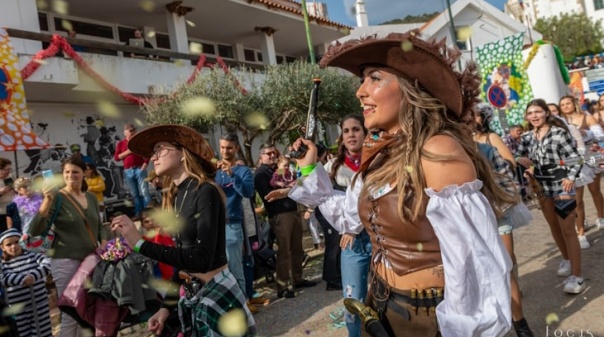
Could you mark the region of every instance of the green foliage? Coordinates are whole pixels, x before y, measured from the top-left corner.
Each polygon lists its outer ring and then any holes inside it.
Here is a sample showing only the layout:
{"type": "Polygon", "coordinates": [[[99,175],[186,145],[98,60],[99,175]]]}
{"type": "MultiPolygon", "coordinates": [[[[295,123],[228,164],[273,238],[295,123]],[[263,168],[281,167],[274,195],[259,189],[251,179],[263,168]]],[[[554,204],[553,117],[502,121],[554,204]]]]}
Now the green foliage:
{"type": "Polygon", "coordinates": [[[598,53],[602,51],[601,41],[604,37],[604,32],[602,28],[602,20],[593,20],[582,13],[564,13],[558,16],[537,20],[533,28],[542,34],[544,39],[552,42],[559,47],[562,52],[565,61],[570,62],[577,56],[598,53]]]}
{"type": "Polygon", "coordinates": [[[337,69],[323,69],[305,62],[296,62],[287,64],[268,66],[264,73],[255,73],[250,70],[232,70],[226,75],[222,69],[216,67],[202,73],[194,82],[179,89],[174,96],[166,97],[165,101],[151,103],[143,108],[149,125],[171,123],[188,125],[206,133],[209,125],[220,124],[227,131],[239,131],[242,136],[243,156],[251,164],[251,144],[256,137],[266,131],[269,142],[275,143],[288,137],[288,133],[294,133],[305,124],[313,78],[321,78],[322,82],[319,95],[318,118],[321,123],[326,124],[338,123],[340,118],[347,114],[359,111],[359,103],[355,96],[358,79],[337,69]],[[190,115],[184,114],[181,107],[191,100],[199,97],[206,97],[213,101],[216,107],[215,112],[206,112],[190,115]],[[248,90],[244,93],[236,83],[240,83],[248,90]]]}
{"type": "Polygon", "coordinates": [[[379,25],[382,25],[396,24],[419,23],[424,23],[429,21],[441,13],[437,12],[434,12],[432,13],[428,13],[417,15],[408,15],[404,18],[400,19],[395,19],[384,22],[379,25]]]}

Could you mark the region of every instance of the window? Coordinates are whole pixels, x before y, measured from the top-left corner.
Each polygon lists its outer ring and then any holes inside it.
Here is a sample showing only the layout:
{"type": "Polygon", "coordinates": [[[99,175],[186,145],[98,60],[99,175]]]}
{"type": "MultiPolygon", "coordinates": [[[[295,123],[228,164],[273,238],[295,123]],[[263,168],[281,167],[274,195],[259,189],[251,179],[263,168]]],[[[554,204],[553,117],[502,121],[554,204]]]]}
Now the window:
{"type": "Polygon", "coordinates": [[[261,52],[258,52],[256,53],[258,62],[263,62],[263,57],[261,52]]]}
{"type": "Polygon", "coordinates": [[[202,50],[204,54],[209,54],[214,55],[216,54],[215,47],[213,44],[204,43],[200,43],[202,44],[202,50]]]}
{"type": "Polygon", "coordinates": [[[286,61],[287,63],[291,63],[296,61],[296,58],[294,57],[286,56],[286,61]]]}
{"type": "Polygon", "coordinates": [[[244,49],[244,57],[246,62],[256,62],[255,53],[253,50],[249,49],[244,49]]]}
{"type": "Polygon", "coordinates": [[[134,38],[134,32],[138,29],[136,28],[124,27],[120,26],[118,27],[119,41],[121,42],[128,43],[130,38],[134,38]]]}
{"type": "Polygon", "coordinates": [[[466,51],[470,50],[470,42],[469,37],[467,37],[468,34],[466,32],[460,33],[462,31],[469,29],[469,27],[464,27],[460,28],[456,28],[456,34],[457,38],[456,45],[460,51],[466,51]],[[462,34],[466,36],[463,39],[458,38],[462,34]]]}
{"type": "Polygon", "coordinates": [[[168,49],[170,49],[170,43],[169,36],[166,34],[156,33],[155,37],[157,46],[157,48],[168,49]]]}
{"type": "Polygon", "coordinates": [[[227,58],[234,59],[234,52],[232,47],[227,45],[220,45],[219,43],[218,48],[218,55],[221,57],[227,58]]]}
{"type": "Polygon", "coordinates": [[[604,0],[594,0],[594,6],[595,10],[597,10],[604,9],[604,0]]]}
{"type": "Polygon", "coordinates": [[[38,19],[41,31],[49,31],[47,14],[46,13],[38,12],[38,19]]]}
{"type": "Polygon", "coordinates": [[[114,38],[113,31],[113,27],[109,25],[105,25],[93,23],[78,21],[71,19],[66,19],[58,17],[54,17],[54,23],[56,31],[67,31],[63,26],[63,20],[69,21],[72,26],[74,31],[79,35],[81,34],[91,36],[112,39],[114,38]]]}
{"type": "Polygon", "coordinates": [[[278,55],[277,54],[276,59],[277,64],[281,64],[284,63],[284,57],[279,55],[278,55]]]}

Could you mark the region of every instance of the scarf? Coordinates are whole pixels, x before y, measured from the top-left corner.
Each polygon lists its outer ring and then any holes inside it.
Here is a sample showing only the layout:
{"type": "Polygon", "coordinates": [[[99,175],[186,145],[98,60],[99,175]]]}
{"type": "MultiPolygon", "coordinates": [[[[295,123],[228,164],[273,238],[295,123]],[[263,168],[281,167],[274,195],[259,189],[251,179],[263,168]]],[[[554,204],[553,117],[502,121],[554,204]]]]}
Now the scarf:
{"type": "Polygon", "coordinates": [[[344,161],[345,165],[349,167],[352,171],[357,172],[359,169],[361,161],[361,154],[353,155],[346,152],[344,161]]]}
{"type": "Polygon", "coordinates": [[[395,133],[390,134],[382,130],[371,130],[364,141],[362,151],[361,163],[359,168],[360,172],[365,173],[376,156],[381,153],[384,154],[388,153],[390,147],[403,140],[403,136],[400,130],[395,133]]]}

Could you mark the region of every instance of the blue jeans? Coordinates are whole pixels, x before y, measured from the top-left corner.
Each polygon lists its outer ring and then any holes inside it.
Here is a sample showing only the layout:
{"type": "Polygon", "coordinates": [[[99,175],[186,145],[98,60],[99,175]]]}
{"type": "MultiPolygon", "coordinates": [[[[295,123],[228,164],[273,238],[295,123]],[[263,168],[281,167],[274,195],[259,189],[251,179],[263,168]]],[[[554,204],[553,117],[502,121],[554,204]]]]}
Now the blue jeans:
{"type": "MultiPolygon", "coordinates": [[[[364,230],[357,235],[353,243],[352,248],[349,247],[341,251],[341,273],[344,298],[354,298],[364,303],[368,288],[368,278],[372,247],[368,233],[364,230]]],[[[346,311],[345,314],[345,320],[347,327],[349,337],[361,337],[361,323],[358,315],[353,315],[346,311]]]]}
{"type": "Polygon", "coordinates": [[[243,251],[242,253],[244,236],[241,222],[230,222],[226,224],[226,250],[228,262],[228,266],[230,270],[235,277],[243,293],[245,293],[246,286],[243,265],[243,251]]]}
{"type": "Polygon", "coordinates": [[[135,216],[139,216],[141,211],[143,210],[150,201],[150,198],[148,184],[149,183],[144,180],[147,176],[147,172],[139,168],[130,168],[124,170],[124,179],[132,195],[135,211],[135,216]]]}

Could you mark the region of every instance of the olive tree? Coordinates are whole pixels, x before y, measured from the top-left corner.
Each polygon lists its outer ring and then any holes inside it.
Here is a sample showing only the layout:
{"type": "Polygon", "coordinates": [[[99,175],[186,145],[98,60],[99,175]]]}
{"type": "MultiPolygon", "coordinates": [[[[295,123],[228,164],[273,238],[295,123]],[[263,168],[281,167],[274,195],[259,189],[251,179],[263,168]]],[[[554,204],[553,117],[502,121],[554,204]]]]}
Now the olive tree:
{"type": "Polygon", "coordinates": [[[287,64],[267,66],[262,73],[246,69],[231,69],[225,71],[219,67],[212,68],[200,74],[195,81],[182,87],[173,95],[149,101],[143,108],[147,123],[152,125],[170,123],[187,125],[206,133],[209,126],[218,124],[228,131],[238,131],[242,137],[243,144],[242,153],[248,163],[252,163],[251,143],[259,136],[265,133],[267,141],[273,144],[285,140],[291,133],[301,129],[305,123],[309,104],[309,100],[314,78],[321,78],[321,83],[317,117],[322,124],[336,124],[344,115],[360,111],[358,100],[354,97],[358,83],[358,78],[337,69],[322,69],[317,66],[304,62],[294,62],[287,64]]]}

